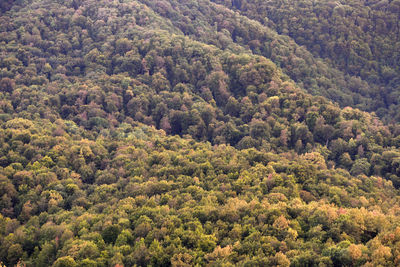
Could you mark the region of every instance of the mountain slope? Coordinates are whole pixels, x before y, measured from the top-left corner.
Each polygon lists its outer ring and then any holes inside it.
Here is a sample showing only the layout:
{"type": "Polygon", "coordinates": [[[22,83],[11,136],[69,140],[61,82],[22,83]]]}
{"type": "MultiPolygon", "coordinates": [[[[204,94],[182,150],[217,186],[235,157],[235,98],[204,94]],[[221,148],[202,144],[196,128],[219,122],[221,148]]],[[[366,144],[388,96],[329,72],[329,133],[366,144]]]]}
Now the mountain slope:
{"type": "Polygon", "coordinates": [[[399,52],[400,44],[400,28],[399,21],[400,1],[339,1],[335,2],[329,1],[259,1],[215,1],[216,2],[238,11],[243,15],[258,21],[282,34],[286,34],[292,38],[300,45],[304,45],[314,56],[322,58],[332,66],[342,71],[346,74],[355,77],[349,80],[351,90],[360,92],[363,97],[369,96],[361,91],[373,89],[373,98],[380,104],[374,103],[369,107],[368,111],[376,111],[378,115],[389,121],[398,121],[399,115],[398,111],[400,82],[399,70],[400,62],[399,52]],[[362,85],[368,82],[368,86],[362,85]]]}
{"type": "MultiPolygon", "coordinates": [[[[3,65],[6,77],[2,81],[5,97],[5,113],[18,113],[26,118],[44,117],[54,120],[58,118],[72,120],[80,126],[93,131],[105,133],[127,119],[138,121],[164,129],[167,133],[183,135],[188,134],[199,140],[206,140],[216,144],[227,143],[242,148],[256,147],[272,151],[284,151],[294,148],[298,153],[308,152],[326,146],[330,152],[324,156],[336,164],[351,170],[357,159],[365,159],[371,164],[384,166],[366,170],[365,174],[383,175],[397,184],[398,174],[392,166],[392,159],[382,160],[379,154],[398,145],[398,128],[389,129],[372,116],[350,108],[342,110],[323,99],[305,94],[289,81],[270,60],[241,51],[237,54],[193,41],[183,35],[167,21],[142,4],[133,2],[123,10],[131,15],[121,15],[103,26],[95,27],[91,24],[102,24],[101,20],[95,18],[100,13],[117,14],[119,6],[107,3],[102,6],[88,2],[81,11],[48,2],[50,8],[34,10],[28,20],[37,21],[35,25],[26,22],[26,15],[13,20],[8,27],[22,30],[18,23],[23,23],[29,31],[19,35],[20,42],[17,47],[12,40],[4,48],[3,65]],[[51,30],[51,21],[45,21],[53,10],[57,10],[56,17],[55,29],[51,30]],[[340,158],[343,153],[348,153],[351,158],[349,164],[342,165],[340,158]],[[92,12],[93,20],[76,14],[92,12]],[[160,29],[154,30],[156,24],[160,29]],[[44,41],[41,36],[47,35],[44,41]],[[137,24],[141,19],[145,22],[137,24]]],[[[7,32],[6,37],[19,36],[7,32]]]]}
{"type": "Polygon", "coordinates": [[[338,103],[342,106],[350,106],[370,111],[375,111],[386,105],[380,96],[381,90],[378,86],[361,80],[357,77],[346,74],[308,52],[305,48],[298,45],[289,37],[278,34],[268,27],[237,13],[233,12],[221,5],[217,5],[207,0],[199,1],[187,1],[181,2],[164,0],[162,1],[142,1],[150,6],[161,16],[167,19],[174,17],[171,21],[176,27],[180,27],[184,33],[194,39],[213,44],[222,49],[231,49],[236,51],[238,44],[255,54],[259,54],[271,59],[275,63],[282,68],[283,72],[296,82],[305,90],[315,95],[322,95],[338,103]]]}
{"type": "Polygon", "coordinates": [[[18,2],[0,18],[0,145],[0,260],[9,267],[18,263],[30,266],[123,266],[257,265],[303,266],[308,265],[398,265],[398,188],[400,184],[400,126],[383,124],[375,115],[351,107],[343,108],[323,97],[309,95],[303,79],[327,79],[332,72],[339,73],[320,61],[313,71],[303,73],[297,85],[290,77],[302,69],[299,59],[315,60],[305,49],[256,22],[208,1],[67,1],[34,0],[18,2]],[[274,62],[290,60],[294,62],[278,66],[274,62]]]}

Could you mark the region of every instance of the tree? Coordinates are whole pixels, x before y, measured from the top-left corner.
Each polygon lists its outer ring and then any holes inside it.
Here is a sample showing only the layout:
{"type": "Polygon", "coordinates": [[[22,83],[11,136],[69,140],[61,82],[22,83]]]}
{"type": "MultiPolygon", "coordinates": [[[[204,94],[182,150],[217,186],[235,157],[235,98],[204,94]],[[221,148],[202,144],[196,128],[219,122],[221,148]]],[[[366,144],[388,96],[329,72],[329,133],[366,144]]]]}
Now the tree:
{"type": "Polygon", "coordinates": [[[350,171],[352,175],[356,176],[360,174],[363,174],[368,175],[370,171],[371,165],[366,158],[362,158],[360,159],[356,159],[350,171]]]}
{"type": "Polygon", "coordinates": [[[53,267],[73,267],[77,266],[76,262],[75,261],[72,257],[68,256],[64,256],[59,258],[54,262],[53,267]]]}
{"type": "Polygon", "coordinates": [[[107,243],[111,243],[113,244],[116,240],[120,232],[120,228],[116,225],[109,225],[111,226],[107,226],[102,232],[102,236],[105,242],[107,243]]]}
{"type": "Polygon", "coordinates": [[[19,244],[14,244],[9,247],[7,257],[7,261],[9,265],[16,265],[23,255],[23,249],[21,245],[19,244]]]}
{"type": "Polygon", "coordinates": [[[7,77],[0,79],[0,90],[1,92],[5,92],[12,93],[15,87],[15,81],[7,77]]]}

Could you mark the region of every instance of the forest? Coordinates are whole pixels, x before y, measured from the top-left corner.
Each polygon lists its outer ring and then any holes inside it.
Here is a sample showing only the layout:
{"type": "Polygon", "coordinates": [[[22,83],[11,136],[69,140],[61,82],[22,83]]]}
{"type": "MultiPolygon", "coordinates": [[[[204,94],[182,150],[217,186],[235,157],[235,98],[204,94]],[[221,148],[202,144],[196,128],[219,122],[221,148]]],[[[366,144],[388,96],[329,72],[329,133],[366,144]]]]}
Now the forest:
{"type": "Polygon", "coordinates": [[[0,266],[317,266],[400,266],[400,190],[400,1],[333,1],[175,0],[9,0],[0,2],[0,266]]]}

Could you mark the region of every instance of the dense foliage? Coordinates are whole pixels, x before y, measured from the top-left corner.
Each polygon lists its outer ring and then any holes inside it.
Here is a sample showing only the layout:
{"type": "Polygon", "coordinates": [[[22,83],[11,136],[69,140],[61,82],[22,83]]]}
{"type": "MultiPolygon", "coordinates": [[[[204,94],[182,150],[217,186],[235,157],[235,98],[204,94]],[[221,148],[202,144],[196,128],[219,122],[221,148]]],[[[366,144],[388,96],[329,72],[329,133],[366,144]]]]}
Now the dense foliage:
{"type": "Polygon", "coordinates": [[[114,129],[110,137],[99,136],[91,140],[84,138],[86,132],[70,121],[56,120],[53,124],[47,120],[32,121],[18,117],[2,124],[1,137],[4,141],[3,153],[14,159],[13,163],[1,169],[2,213],[0,220],[1,238],[0,257],[9,266],[21,261],[30,266],[53,266],[97,265],[166,265],[223,264],[282,265],[330,264],[345,263],[357,265],[367,263],[374,267],[378,263],[390,265],[398,260],[397,245],[399,241],[399,198],[391,183],[378,177],[352,176],[343,169],[328,168],[324,158],[318,151],[299,156],[292,152],[279,154],[260,151],[253,148],[239,151],[228,145],[212,146],[208,143],[199,143],[194,140],[168,136],[143,125],[133,127],[125,123],[114,129]]]}
{"type": "Polygon", "coordinates": [[[358,91],[363,97],[373,96],[375,102],[368,110],[377,112],[382,117],[389,121],[400,119],[398,111],[400,102],[400,53],[400,1],[396,0],[384,1],[349,0],[335,1],[326,0],[318,1],[305,0],[299,1],[284,1],[270,0],[266,1],[244,0],[231,1],[217,0],[215,2],[223,4],[275,30],[279,33],[290,36],[300,45],[304,45],[314,56],[323,58],[327,63],[349,75],[354,77],[349,80],[351,89],[358,91]],[[366,82],[370,86],[365,86],[366,82]]]}
{"type": "Polygon", "coordinates": [[[345,74],[348,70],[319,59],[287,37],[279,35],[264,25],[209,1],[157,1],[31,0],[4,3],[0,20],[0,259],[5,265],[50,266],[190,266],[194,265],[305,266],[317,265],[328,266],[392,266],[400,263],[399,187],[400,183],[400,125],[383,124],[376,115],[355,108],[374,109],[372,90],[366,94],[350,81],[357,80],[360,86],[372,87],[358,78],[345,74]],[[338,105],[318,94],[337,100],[338,105]]]}

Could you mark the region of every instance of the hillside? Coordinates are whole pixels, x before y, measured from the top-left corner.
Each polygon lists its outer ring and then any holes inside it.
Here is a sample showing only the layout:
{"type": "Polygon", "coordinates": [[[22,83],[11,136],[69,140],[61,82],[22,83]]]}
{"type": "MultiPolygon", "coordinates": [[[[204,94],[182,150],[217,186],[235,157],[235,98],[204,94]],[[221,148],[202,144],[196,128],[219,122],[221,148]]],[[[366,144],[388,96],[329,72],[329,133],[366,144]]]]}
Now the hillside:
{"type": "MultiPolygon", "coordinates": [[[[351,1],[313,1],[309,0],[295,1],[256,1],[252,0],[228,1],[215,0],[214,2],[223,4],[229,8],[240,12],[240,14],[256,20],[281,34],[289,36],[295,40],[297,44],[304,46],[316,57],[321,58],[329,65],[352,77],[349,81],[350,90],[359,92],[362,97],[368,97],[373,96],[374,102],[365,110],[374,111],[387,121],[399,121],[400,62],[400,26],[399,22],[400,6],[400,1],[367,1],[363,0],[351,1]]],[[[360,104],[359,108],[364,109],[360,104]]]]}
{"type": "Polygon", "coordinates": [[[400,127],[388,112],[383,123],[375,113],[366,112],[389,108],[376,97],[383,82],[367,83],[368,78],[349,70],[306,46],[301,47],[288,36],[281,35],[277,25],[256,20],[267,10],[260,4],[260,9],[207,1],[107,1],[73,0],[69,1],[31,0],[3,2],[0,23],[0,261],[5,265],[48,266],[179,266],[207,265],[292,266],[392,266],[400,263],[399,245],[400,127]],[[366,91],[350,82],[356,80],[366,91]]]}

